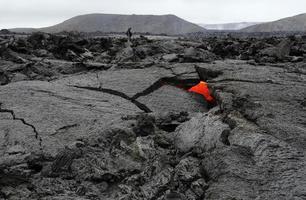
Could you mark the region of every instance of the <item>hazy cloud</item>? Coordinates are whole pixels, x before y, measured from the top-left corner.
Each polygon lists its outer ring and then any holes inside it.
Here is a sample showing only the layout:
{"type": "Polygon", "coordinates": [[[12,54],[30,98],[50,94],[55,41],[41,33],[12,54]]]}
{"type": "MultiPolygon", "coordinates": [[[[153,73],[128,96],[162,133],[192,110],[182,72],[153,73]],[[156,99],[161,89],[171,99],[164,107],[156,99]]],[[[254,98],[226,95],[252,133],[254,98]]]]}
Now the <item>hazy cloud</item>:
{"type": "Polygon", "coordinates": [[[306,0],[153,0],[79,0],[0,0],[0,28],[25,27],[40,27],[53,25],[69,18],[80,14],[97,13],[130,14],[174,14],[187,20],[197,23],[218,23],[235,22],[250,21],[254,22],[269,21],[306,12],[306,0]]]}

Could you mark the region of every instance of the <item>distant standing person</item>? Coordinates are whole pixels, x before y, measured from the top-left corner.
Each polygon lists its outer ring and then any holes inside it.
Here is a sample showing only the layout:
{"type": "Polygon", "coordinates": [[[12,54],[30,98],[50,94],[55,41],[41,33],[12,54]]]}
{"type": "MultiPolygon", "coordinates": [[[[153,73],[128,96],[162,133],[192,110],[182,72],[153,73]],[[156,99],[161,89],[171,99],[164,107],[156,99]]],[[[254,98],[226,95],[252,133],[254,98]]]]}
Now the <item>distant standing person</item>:
{"type": "Polygon", "coordinates": [[[131,30],[132,30],[131,26],[130,29],[129,27],[126,33],[127,37],[128,37],[128,41],[131,41],[132,34],[131,30]]]}

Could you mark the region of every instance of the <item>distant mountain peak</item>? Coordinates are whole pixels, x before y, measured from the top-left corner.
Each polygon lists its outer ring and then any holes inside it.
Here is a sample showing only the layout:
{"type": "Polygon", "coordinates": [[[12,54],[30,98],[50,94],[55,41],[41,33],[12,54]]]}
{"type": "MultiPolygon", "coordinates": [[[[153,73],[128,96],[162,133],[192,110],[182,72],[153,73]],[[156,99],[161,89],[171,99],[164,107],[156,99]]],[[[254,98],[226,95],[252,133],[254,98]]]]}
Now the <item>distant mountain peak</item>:
{"type": "Polygon", "coordinates": [[[252,26],[251,26],[241,30],[247,32],[305,32],[306,30],[306,14],[301,14],[291,17],[284,18],[276,21],[270,22],[265,23],[252,26]]]}
{"type": "Polygon", "coordinates": [[[105,14],[93,13],[95,14],[80,15],[67,20],[59,24],[49,27],[38,29],[42,31],[54,33],[55,32],[67,31],[90,32],[100,31],[103,32],[125,32],[129,26],[133,28],[133,32],[145,33],[158,34],[163,34],[174,35],[190,33],[195,32],[201,32],[205,31],[205,29],[197,25],[182,19],[176,16],[171,14],[165,15],[125,15],[109,14],[105,14]]]}

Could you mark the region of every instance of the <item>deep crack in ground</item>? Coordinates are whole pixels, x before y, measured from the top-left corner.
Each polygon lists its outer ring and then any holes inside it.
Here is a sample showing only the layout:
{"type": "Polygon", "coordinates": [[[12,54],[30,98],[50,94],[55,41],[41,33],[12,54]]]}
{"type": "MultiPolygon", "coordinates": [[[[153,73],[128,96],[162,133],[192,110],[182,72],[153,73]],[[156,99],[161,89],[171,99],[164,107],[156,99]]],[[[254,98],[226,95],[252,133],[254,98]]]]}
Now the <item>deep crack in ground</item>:
{"type": "Polygon", "coordinates": [[[199,82],[199,79],[179,79],[176,77],[164,77],[159,79],[146,89],[134,95],[131,99],[137,100],[139,97],[146,96],[161,88],[162,86],[166,85],[170,85],[181,88],[186,89],[188,89],[199,82]]]}
{"type": "Polygon", "coordinates": [[[118,96],[131,102],[141,110],[145,112],[146,113],[150,113],[152,112],[150,108],[149,108],[145,105],[141,103],[135,99],[131,98],[125,94],[121,92],[115,90],[103,88],[87,87],[77,86],[71,85],[69,86],[74,87],[80,89],[84,89],[99,92],[107,93],[113,95],[118,96]]]}
{"type": "Polygon", "coordinates": [[[0,113],[7,113],[11,114],[11,115],[13,118],[13,120],[17,120],[22,122],[25,125],[29,127],[31,127],[35,134],[35,138],[38,140],[39,140],[40,147],[42,144],[41,145],[42,141],[41,137],[39,137],[39,134],[35,126],[25,121],[25,119],[16,117],[15,112],[13,110],[7,109],[2,109],[2,103],[0,103],[0,113]]]}

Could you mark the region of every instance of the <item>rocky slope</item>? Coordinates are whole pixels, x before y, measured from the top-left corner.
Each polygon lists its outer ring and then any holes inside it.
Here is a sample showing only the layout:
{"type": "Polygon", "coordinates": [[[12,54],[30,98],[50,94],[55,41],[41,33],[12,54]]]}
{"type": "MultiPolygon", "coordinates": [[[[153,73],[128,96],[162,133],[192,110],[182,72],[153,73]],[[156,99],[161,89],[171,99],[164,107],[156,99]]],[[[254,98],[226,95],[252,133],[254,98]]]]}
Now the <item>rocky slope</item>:
{"type": "Polygon", "coordinates": [[[186,21],[174,15],[163,15],[159,16],[155,15],[126,15],[104,14],[88,14],[74,17],[54,26],[38,29],[41,31],[54,33],[55,32],[69,31],[88,32],[93,32],[97,31],[104,32],[110,32],[121,33],[126,31],[130,27],[132,27],[133,31],[141,33],[162,34],[174,35],[205,31],[205,29],[195,24],[186,21]]]}
{"type": "Polygon", "coordinates": [[[110,38],[85,38],[36,33],[28,37],[12,38],[6,36],[0,37],[0,137],[0,199],[30,199],[57,200],[76,199],[80,200],[99,199],[179,200],[234,199],[306,199],[306,160],[305,156],[306,128],[306,37],[251,39],[223,38],[156,40],[150,40],[144,37],[133,39],[131,44],[124,39],[110,38]],[[188,92],[189,88],[201,81],[207,82],[216,102],[209,105],[201,95],[188,92]]]}
{"type": "Polygon", "coordinates": [[[242,31],[249,32],[305,32],[306,30],[306,14],[302,14],[286,18],[271,22],[267,23],[260,24],[252,26],[242,29],[242,31]]]}

